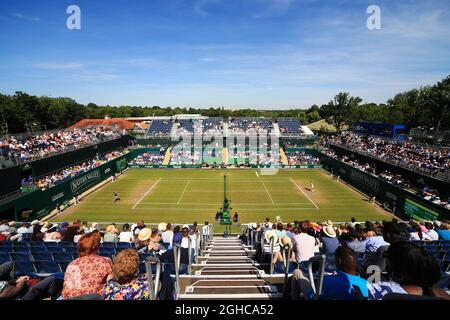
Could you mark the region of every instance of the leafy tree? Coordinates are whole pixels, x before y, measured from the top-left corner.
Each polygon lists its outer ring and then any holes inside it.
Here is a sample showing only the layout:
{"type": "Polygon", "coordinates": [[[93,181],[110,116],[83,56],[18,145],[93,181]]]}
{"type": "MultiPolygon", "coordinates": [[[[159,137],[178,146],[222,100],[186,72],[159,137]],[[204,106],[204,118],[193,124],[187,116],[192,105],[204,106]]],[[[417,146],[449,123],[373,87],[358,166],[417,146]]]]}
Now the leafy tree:
{"type": "Polygon", "coordinates": [[[341,132],[344,125],[350,125],[354,122],[356,114],[362,99],[358,97],[352,97],[349,93],[345,92],[341,92],[334,97],[328,104],[322,106],[321,110],[325,117],[328,122],[336,127],[336,131],[339,133],[341,132]]]}

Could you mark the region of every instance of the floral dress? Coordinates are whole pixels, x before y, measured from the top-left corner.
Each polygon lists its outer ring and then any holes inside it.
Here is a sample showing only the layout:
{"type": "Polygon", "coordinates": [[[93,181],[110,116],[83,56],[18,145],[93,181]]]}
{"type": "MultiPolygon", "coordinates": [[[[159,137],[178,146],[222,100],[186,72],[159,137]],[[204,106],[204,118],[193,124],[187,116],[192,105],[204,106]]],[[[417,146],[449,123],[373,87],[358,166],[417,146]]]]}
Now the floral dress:
{"type": "Polygon", "coordinates": [[[135,281],[131,283],[121,285],[114,279],[109,280],[106,284],[101,293],[105,300],[150,300],[150,290],[146,275],[139,275],[135,281]]]}

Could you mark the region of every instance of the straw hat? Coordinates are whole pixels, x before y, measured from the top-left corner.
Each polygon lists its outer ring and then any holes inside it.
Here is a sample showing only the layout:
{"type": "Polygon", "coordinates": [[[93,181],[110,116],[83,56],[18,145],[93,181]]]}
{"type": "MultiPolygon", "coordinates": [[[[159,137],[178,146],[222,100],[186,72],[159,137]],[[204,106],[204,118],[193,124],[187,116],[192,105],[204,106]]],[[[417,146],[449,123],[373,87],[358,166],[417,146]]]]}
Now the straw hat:
{"type": "Polygon", "coordinates": [[[274,243],[277,243],[278,242],[278,238],[276,234],[276,230],[271,230],[267,232],[265,232],[264,236],[267,242],[270,243],[270,239],[273,238],[274,238],[274,243]]]}
{"type": "Polygon", "coordinates": [[[117,230],[114,225],[110,225],[106,228],[106,232],[109,233],[116,233],[117,231],[117,230]]]}
{"type": "Polygon", "coordinates": [[[15,221],[11,221],[8,223],[9,227],[13,227],[17,224],[16,223],[15,221]]]}
{"type": "Polygon", "coordinates": [[[91,229],[97,229],[98,223],[94,222],[91,224],[91,229]]]}
{"type": "Polygon", "coordinates": [[[159,232],[160,231],[166,231],[167,227],[167,224],[163,222],[159,224],[157,228],[159,232]]]}
{"type": "Polygon", "coordinates": [[[39,224],[40,224],[39,220],[34,220],[31,222],[31,226],[33,226],[39,224]]]}
{"type": "Polygon", "coordinates": [[[141,229],[138,236],[138,240],[140,241],[144,241],[148,240],[151,236],[152,234],[152,230],[148,228],[144,228],[142,229],[141,229]]]}
{"type": "Polygon", "coordinates": [[[289,236],[285,236],[279,240],[280,245],[284,247],[286,245],[291,245],[292,243],[291,238],[289,236]]]}
{"type": "Polygon", "coordinates": [[[329,225],[327,225],[322,229],[326,236],[327,235],[328,237],[332,237],[332,238],[336,237],[336,234],[333,227],[329,225]]]}

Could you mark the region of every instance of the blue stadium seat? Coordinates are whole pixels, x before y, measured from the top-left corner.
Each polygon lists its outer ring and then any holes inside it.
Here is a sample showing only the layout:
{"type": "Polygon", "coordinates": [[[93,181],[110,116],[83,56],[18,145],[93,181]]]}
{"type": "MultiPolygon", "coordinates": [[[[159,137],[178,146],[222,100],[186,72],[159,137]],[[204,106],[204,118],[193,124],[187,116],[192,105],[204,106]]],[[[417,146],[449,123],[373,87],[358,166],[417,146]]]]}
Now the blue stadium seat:
{"type": "Polygon", "coordinates": [[[34,253],[32,254],[34,261],[45,260],[52,260],[52,255],[48,252],[37,252],[39,253],[34,253]]]}
{"type": "Polygon", "coordinates": [[[104,242],[102,243],[100,248],[116,248],[116,243],[114,242],[104,242]]]}
{"type": "Polygon", "coordinates": [[[59,265],[62,272],[65,272],[67,268],[67,267],[70,262],[59,262],[59,265]]]}
{"type": "Polygon", "coordinates": [[[44,277],[51,275],[53,275],[58,278],[63,278],[63,275],[61,270],[59,264],[54,261],[36,261],[33,263],[36,271],[37,276],[44,277]]]}
{"type": "Polygon", "coordinates": [[[11,261],[11,259],[8,253],[6,253],[0,252],[0,264],[1,264],[11,261]]]}
{"type": "Polygon", "coordinates": [[[51,242],[44,242],[44,245],[47,247],[57,247],[59,246],[59,242],[49,241],[51,242]]]}
{"type": "Polygon", "coordinates": [[[24,247],[28,248],[28,243],[26,242],[20,241],[16,241],[12,243],[12,246],[15,247],[24,247]]]}
{"type": "Polygon", "coordinates": [[[66,252],[54,252],[56,253],[52,253],[52,255],[51,255],[56,262],[65,261],[72,261],[73,259],[72,255],[70,253],[66,252]]]}
{"type": "Polygon", "coordinates": [[[31,247],[42,247],[46,246],[44,244],[44,242],[40,241],[31,241],[30,244],[31,247]]]}
{"type": "Polygon", "coordinates": [[[0,246],[0,253],[8,253],[12,251],[12,248],[6,247],[4,247],[0,246]]]}
{"type": "Polygon", "coordinates": [[[15,262],[31,262],[31,260],[29,254],[21,253],[10,253],[11,260],[15,262]]]}
{"type": "Polygon", "coordinates": [[[65,252],[64,248],[62,247],[53,247],[51,246],[47,248],[49,252],[54,253],[61,252],[65,252]]]}
{"type": "Polygon", "coordinates": [[[73,254],[77,254],[78,252],[78,248],[76,247],[67,247],[66,246],[65,251],[70,253],[73,254]]]}
{"type": "Polygon", "coordinates": [[[8,240],[9,241],[6,241],[0,242],[0,247],[7,248],[11,248],[12,246],[12,242],[8,240]]]}
{"type": "Polygon", "coordinates": [[[25,275],[33,277],[33,275],[34,277],[36,272],[32,262],[28,261],[19,261],[14,263],[15,273],[16,277],[19,276],[25,275]]]}
{"type": "Polygon", "coordinates": [[[442,273],[448,275],[450,272],[450,259],[445,259],[447,260],[442,260],[440,263],[441,271],[442,273]]]}
{"type": "Polygon", "coordinates": [[[13,247],[11,251],[12,252],[16,252],[29,253],[30,251],[28,247],[13,247]]]}
{"type": "Polygon", "coordinates": [[[445,251],[430,251],[438,261],[441,260],[445,259],[447,254],[447,252],[445,251]]]}
{"type": "Polygon", "coordinates": [[[30,252],[33,253],[37,253],[48,252],[47,248],[43,246],[41,247],[32,247],[34,246],[30,247],[30,252]]]}
{"type": "Polygon", "coordinates": [[[76,244],[74,242],[66,241],[61,241],[60,243],[60,247],[61,246],[65,248],[70,247],[76,247],[76,244]]]}
{"type": "Polygon", "coordinates": [[[127,242],[118,242],[116,248],[126,249],[131,248],[132,248],[132,244],[127,242]]]}

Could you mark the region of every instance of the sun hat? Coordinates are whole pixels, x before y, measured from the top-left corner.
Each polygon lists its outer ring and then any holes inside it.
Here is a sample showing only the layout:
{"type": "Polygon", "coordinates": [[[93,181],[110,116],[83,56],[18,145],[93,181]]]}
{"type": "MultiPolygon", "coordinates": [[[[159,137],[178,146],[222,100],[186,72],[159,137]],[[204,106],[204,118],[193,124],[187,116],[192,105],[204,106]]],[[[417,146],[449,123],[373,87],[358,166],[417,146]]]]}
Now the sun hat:
{"type": "Polygon", "coordinates": [[[328,237],[332,237],[332,238],[336,237],[336,234],[333,227],[329,225],[327,225],[322,229],[326,236],[327,235],[328,237]]]}
{"type": "Polygon", "coordinates": [[[163,222],[161,222],[158,226],[158,228],[157,226],[158,231],[165,231],[167,227],[167,224],[163,222]]]}
{"type": "Polygon", "coordinates": [[[115,233],[117,231],[114,225],[109,225],[108,227],[107,225],[106,232],[109,233],[115,233]]]}
{"type": "Polygon", "coordinates": [[[142,229],[141,229],[138,235],[138,240],[142,241],[146,241],[147,240],[151,237],[152,233],[152,230],[148,228],[144,228],[142,229]]]}
{"type": "Polygon", "coordinates": [[[8,223],[9,227],[12,227],[16,225],[16,222],[15,221],[11,221],[8,223]]]}
{"type": "Polygon", "coordinates": [[[98,223],[94,222],[91,224],[91,229],[97,229],[98,223]]]}
{"type": "Polygon", "coordinates": [[[31,222],[31,226],[33,226],[39,224],[40,224],[39,220],[34,220],[31,222]]]}
{"type": "Polygon", "coordinates": [[[289,236],[285,236],[283,237],[279,240],[280,246],[281,244],[284,248],[284,246],[289,244],[290,246],[292,243],[291,238],[289,236]]]}
{"type": "Polygon", "coordinates": [[[188,224],[184,224],[181,229],[186,228],[190,229],[189,225],[188,224]]]}
{"type": "Polygon", "coordinates": [[[272,230],[265,232],[264,236],[267,242],[270,243],[270,239],[273,238],[274,238],[274,243],[277,243],[278,242],[278,238],[276,234],[276,230],[272,230]]]}

